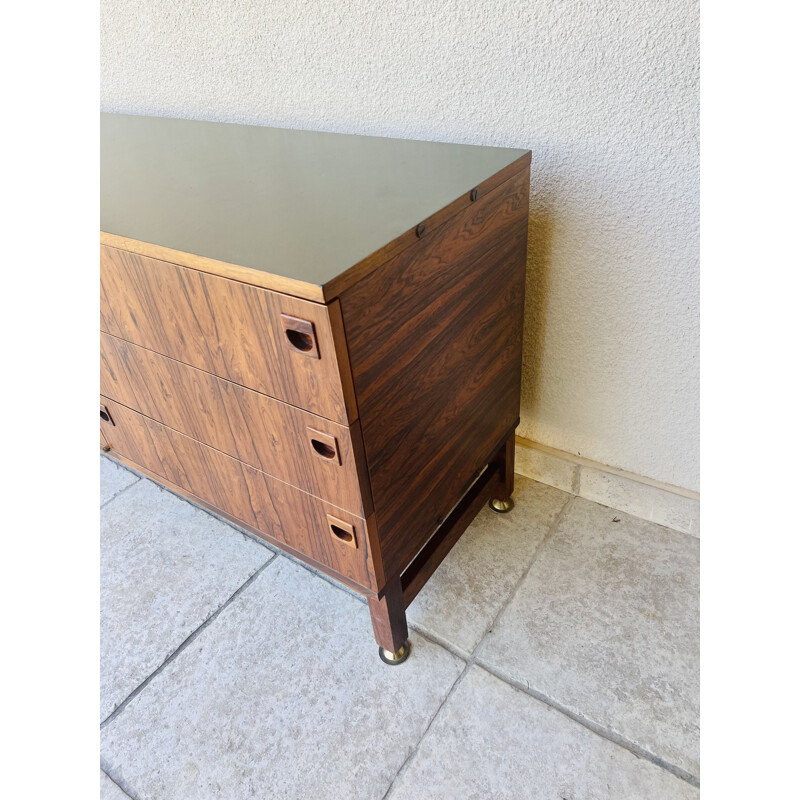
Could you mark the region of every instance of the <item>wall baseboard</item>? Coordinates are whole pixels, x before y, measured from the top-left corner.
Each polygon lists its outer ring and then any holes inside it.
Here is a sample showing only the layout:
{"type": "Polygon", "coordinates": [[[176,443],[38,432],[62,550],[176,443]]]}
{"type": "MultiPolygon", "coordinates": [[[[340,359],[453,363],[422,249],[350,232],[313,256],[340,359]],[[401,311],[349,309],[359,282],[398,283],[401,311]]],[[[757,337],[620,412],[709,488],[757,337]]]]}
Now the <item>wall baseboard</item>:
{"type": "Polygon", "coordinates": [[[516,436],[516,456],[515,471],[524,476],[595,502],[682,532],[699,537],[700,509],[699,493],[679,488],[611,467],[516,436]]]}

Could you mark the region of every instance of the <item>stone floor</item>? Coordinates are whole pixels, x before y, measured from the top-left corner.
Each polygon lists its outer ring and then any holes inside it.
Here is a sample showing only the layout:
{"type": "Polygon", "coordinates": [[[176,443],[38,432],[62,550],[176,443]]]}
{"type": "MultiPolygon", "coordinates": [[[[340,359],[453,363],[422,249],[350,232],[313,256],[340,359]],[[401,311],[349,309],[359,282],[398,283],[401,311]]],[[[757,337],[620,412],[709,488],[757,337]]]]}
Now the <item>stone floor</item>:
{"type": "Polygon", "coordinates": [[[101,457],[101,799],[176,800],[325,797],[351,799],[546,798],[552,800],[697,798],[699,794],[699,540],[519,477],[514,512],[502,516],[483,510],[409,609],[412,655],[401,667],[387,667],[378,659],[367,608],[360,598],[146,480],[101,457]]]}

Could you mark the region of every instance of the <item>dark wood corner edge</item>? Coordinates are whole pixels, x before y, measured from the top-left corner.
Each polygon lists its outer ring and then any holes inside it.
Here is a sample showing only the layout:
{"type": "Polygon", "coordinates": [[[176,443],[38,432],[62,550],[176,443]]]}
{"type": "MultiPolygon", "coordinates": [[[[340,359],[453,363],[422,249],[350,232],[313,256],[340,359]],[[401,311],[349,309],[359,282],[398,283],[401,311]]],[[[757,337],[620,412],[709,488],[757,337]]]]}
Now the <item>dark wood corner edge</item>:
{"type": "Polygon", "coordinates": [[[359,417],[356,394],[353,379],[349,352],[340,301],[337,298],[327,304],[329,322],[344,398],[348,422],[351,426],[359,417]]]}

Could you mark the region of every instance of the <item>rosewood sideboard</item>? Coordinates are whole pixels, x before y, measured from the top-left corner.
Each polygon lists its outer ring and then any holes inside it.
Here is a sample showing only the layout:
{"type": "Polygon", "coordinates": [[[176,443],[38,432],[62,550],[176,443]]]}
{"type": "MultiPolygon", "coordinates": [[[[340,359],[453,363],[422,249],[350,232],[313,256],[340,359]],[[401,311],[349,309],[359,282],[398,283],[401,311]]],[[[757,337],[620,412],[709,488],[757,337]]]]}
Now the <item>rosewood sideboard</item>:
{"type": "Polygon", "coordinates": [[[518,423],[527,232],[530,151],[414,141],[105,113],[101,120],[101,449],[112,457],[347,585],[367,598],[381,659],[399,665],[410,653],[405,610],[485,503],[502,513],[512,508],[515,427],[518,423]]]}

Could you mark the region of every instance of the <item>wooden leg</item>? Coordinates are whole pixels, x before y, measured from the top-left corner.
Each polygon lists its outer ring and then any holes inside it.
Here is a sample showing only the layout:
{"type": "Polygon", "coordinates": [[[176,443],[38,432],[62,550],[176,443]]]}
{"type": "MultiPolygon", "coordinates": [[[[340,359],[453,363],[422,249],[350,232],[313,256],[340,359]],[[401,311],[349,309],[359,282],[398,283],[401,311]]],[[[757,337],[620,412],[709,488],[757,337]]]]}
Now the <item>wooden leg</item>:
{"type": "Polygon", "coordinates": [[[500,499],[509,499],[513,493],[514,487],[515,442],[515,435],[512,433],[506,441],[498,457],[501,465],[501,479],[503,486],[503,492],[500,499]]]}
{"type": "Polygon", "coordinates": [[[499,463],[500,471],[500,486],[495,497],[490,502],[490,508],[499,513],[506,513],[513,508],[513,502],[511,498],[514,488],[515,439],[513,431],[496,455],[495,460],[499,463]]]}
{"type": "Polygon", "coordinates": [[[390,658],[391,663],[398,663],[407,656],[407,643],[408,633],[401,581],[398,579],[387,585],[382,596],[372,595],[368,599],[375,638],[378,644],[385,652],[382,656],[387,661],[386,655],[396,654],[397,658],[390,658]]]}

